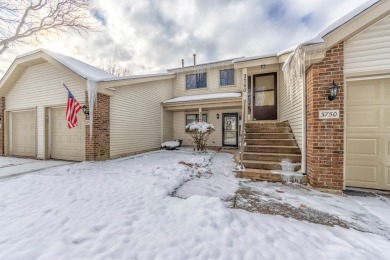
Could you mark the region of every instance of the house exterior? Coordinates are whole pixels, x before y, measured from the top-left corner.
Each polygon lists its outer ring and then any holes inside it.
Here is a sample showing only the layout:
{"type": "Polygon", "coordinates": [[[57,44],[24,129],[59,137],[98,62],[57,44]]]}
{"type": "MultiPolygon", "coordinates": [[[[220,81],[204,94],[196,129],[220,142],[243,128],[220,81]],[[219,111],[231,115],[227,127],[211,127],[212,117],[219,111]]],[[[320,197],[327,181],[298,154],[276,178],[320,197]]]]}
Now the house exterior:
{"type": "Polygon", "coordinates": [[[124,77],[114,77],[69,57],[42,50],[18,57],[0,82],[0,111],[2,122],[0,133],[0,154],[10,156],[27,156],[41,159],[92,160],[102,160],[124,156],[159,148],[160,142],[182,138],[184,145],[191,145],[191,140],[185,132],[185,125],[194,120],[202,120],[213,124],[217,130],[210,136],[208,145],[219,147],[238,147],[241,141],[245,142],[243,162],[246,167],[246,173],[257,179],[273,179],[270,170],[279,167],[280,158],[288,158],[300,164],[301,171],[311,186],[322,189],[340,190],[350,187],[390,190],[390,0],[381,0],[368,2],[324,30],[311,40],[279,53],[246,58],[239,58],[172,69],[162,74],[124,77]],[[70,131],[63,129],[66,122],[64,115],[67,93],[61,84],[63,80],[81,104],[88,104],[87,82],[94,81],[97,86],[98,96],[94,114],[92,137],[90,133],[91,122],[89,116],[79,113],[79,127],[70,131]],[[330,98],[329,87],[333,82],[339,87],[337,95],[330,98]],[[302,70],[301,74],[292,75],[287,68],[297,68],[302,70]]]}

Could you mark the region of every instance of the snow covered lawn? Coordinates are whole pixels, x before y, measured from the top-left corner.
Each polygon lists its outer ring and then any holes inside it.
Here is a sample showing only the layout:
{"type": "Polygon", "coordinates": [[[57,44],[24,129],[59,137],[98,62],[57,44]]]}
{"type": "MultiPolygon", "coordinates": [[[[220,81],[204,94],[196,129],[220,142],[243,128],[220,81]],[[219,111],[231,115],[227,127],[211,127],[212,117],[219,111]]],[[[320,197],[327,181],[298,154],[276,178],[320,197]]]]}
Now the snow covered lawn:
{"type": "Polygon", "coordinates": [[[11,179],[0,180],[0,259],[273,259],[388,259],[389,240],[382,236],[336,227],[329,227],[277,216],[266,215],[227,208],[231,203],[238,185],[233,172],[235,165],[231,154],[210,152],[196,156],[189,148],[176,151],[161,151],[105,162],[83,163],[58,167],[11,179]]]}

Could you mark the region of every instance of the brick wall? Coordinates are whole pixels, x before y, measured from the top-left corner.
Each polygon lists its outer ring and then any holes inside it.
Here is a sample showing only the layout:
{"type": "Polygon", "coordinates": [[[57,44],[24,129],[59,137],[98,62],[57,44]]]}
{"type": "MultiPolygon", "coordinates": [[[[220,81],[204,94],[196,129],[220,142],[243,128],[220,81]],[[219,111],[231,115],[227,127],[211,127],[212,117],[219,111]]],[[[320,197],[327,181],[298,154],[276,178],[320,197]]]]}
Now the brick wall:
{"type": "Polygon", "coordinates": [[[4,145],[5,139],[5,132],[4,128],[5,128],[4,124],[5,108],[5,97],[1,97],[0,100],[0,127],[0,155],[5,155],[5,143],[4,145]]]}
{"type": "MultiPolygon", "coordinates": [[[[93,127],[92,138],[90,138],[90,126],[86,126],[86,161],[95,161],[111,159],[110,158],[110,100],[109,96],[98,93],[97,97],[97,101],[96,105],[94,109],[93,122],[93,127]]],[[[88,95],[86,91],[86,100],[88,104],[88,95]]],[[[90,120],[90,116],[86,116],[86,120],[90,120]]]]}
{"type": "Polygon", "coordinates": [[[343,109],[344,95],[343,68],[344,59],[343,55],[344,45],[345,44],[341,43],[327,51],[324,60],[320,63],[312,65],[308,70],[306,75],[307,93],[307,171],[308,183],[314,187],[327,189],[340,190],[343,188],[343,172],[344,118],[344,113],[343,109]],[[319,120],[319,110],[340,110],[340,119],[333,119],[319,120]],[[332,101],[328,100],[329,91],[328,88],[333,79],[340,87],[337,97],[332,101]]]}

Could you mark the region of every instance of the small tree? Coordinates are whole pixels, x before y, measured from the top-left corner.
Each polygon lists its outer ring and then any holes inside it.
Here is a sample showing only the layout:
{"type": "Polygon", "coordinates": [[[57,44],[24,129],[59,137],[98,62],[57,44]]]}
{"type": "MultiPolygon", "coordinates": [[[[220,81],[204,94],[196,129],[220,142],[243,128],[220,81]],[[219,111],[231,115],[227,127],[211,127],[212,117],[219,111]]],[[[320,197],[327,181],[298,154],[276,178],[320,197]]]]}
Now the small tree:
{"type": "Polygon", "coordinates": [[[204,122],[200,122],[194,121],[186,126],[186,133],[190,134],[193,139],[195,144],[196,144],[196,150],[198,151],[202,151],[204,150],[210,134],[215,131],[215,127],[211,124],[204,122]]]}
{"type": "Polygon", "coordinates": [[[95,21],[92,17],[91,10],[91,0],[4,0],[0,0],[0,55],[9,47],[18,43],[26,43],[28,39],[41,36],[47,36],[52,33],[56,33],[68,31],[74,31],[79,32],[92,30],[95,25],[95,21]]]}
{"type": "Polygon", "coordinates": [[[105,71],[109,73],[120,77],[123,76],[127,76],[131,75],[131,71],[127,68],[123,66],[119,63],[112,59],[104,59],[106,60],[102,60],[98,66],[100,68],[105,71]]]}

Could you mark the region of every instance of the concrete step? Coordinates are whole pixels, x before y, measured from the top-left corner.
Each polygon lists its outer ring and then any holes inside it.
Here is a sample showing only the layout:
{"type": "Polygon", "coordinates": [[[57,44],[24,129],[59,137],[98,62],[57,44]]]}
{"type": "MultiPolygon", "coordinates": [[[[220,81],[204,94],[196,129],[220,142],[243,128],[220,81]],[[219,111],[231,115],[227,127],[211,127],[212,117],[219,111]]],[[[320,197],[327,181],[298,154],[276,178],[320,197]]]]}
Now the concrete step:
{"type": "Polygon", "coordinates": [[[256,169],[269,170],[280,170],[282,169],[279,163],[278,162],[266,161],[259,161],[249,160],[245,160],[244,159],[243,164],[245,167],[246,168],[256,169]]]}
{"type": "Polygon", "coordinates": [[[291,133],[246,133],[245,135],[245,139],[294,139],[294,135],[291,133]]]}
{"type": "MultiPolygon", "coordinates": [[[[236,172],[236,177],[250,179],[258,181],[281,182],[285,181],[281,174],[272,174],[270,170],[266,170],[256,169],[247,168],[245,171],[241,172],[236,172]]],[[[290,181],[293,182],[297,183],[306,184],[307,182],[306,176],[302,176],[301,178],[290,178],[290,181]]]]}
{"type": "Polygon", "coordinates": [[[295,163],[296,162],[301,162],[301,155],[299,154],[288,154],[268,153],[254,153],[244,152],[243,157],[244,160],[263,161],[267,161],[280,162],[284,159],[288,159],[295,163]]]}
{"type": "MultiPolygon", "coordinates": [[[[281,165],[280,166],[279,162],[265,161],[263,161],[245,160],[244,159],[243,164],[245,167],[246,168],[256,169],[269,170],[282,170],[281,165]]],[[[294,170],[296,171],[300,169],[302,167],[299,165],[297,165],[294,170]]]]}
{"type": "Polygon", "coordinates": [[[246,133],[292,133],[292,131],[290,127],[276,127],[258,128],[252,128],[248,127],[250,128],[245,128],[246,133]]]}
{"type": "Polygon", "coordinates": [[[289,123],[287,122],[282,122],[268,123],[264,123],[257,121],[253,121],[245,123],[245,127],[252,128],[256,128],[273,127],[289,127],[289,123]]]}
{"type": "Polygon", "coordinates": [[[259,145],[266,146],[264,145],[279,146],[295,146],[297,145],[295,139],[246,139],[245,141],[247,145],[259,145]]]}
{"type": "Polygon", "coordinates": [[[301,152],[298,146],[269,146],[251,145],[247,145],[244,150],[244,152],[248,152],[265,153],[270,153],[289,154],[301,154],[301,152]]]}
{"type": "Polygon", "coordinates": [[[245,171],[241,172],[236,172],[236,177],[241,178],[245,178],[254,180],[259,181],[282,182],[282,178],[281,175],[276,174],[272,174],[270,170],[253,169],[247,168],[245,171]]]}

